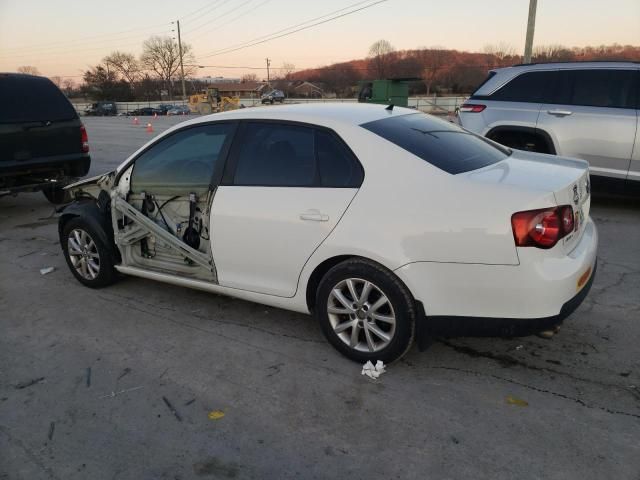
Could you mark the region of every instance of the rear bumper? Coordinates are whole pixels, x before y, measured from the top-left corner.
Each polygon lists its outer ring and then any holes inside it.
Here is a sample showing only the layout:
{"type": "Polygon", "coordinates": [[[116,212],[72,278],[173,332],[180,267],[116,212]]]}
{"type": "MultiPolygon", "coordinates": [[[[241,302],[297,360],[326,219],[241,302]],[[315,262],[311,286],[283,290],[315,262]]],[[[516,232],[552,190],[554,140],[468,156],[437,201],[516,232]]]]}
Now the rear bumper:
{"type": "Polygon", "coordinates": [[[91,162],[89,154],[74,154],[70,155],[59,155],[22,160],[9,160],[7,161],[0,159],[0,179],[27,177],[38,179],[44,179],[64,177],[81,177],[86,175],[89,171],[91,162]]]}
{"type": "Polygon", "coordinates": [[[561,254],[561,244],[558,252],[537,250],[519,249],[520,265],[499,265],[417,262],[399,268],[394,271],[407,286],[417,301],[424,306],[427,328],[447,335],[478,334],[522,335],[540,330],[560,322],[579,305],[587,294],[595,274],[598,239],[597,228],[589,217],[579,241],[569,254],[561,254]]]}
{"type": "Polygon", "coordinates": [[[506,318],[459,316],[431,316],[427,318],[422,317],[422,323],[417,330],[417,341],[419,345],[426,345],[434,337],[481,336],[496,336],[507,337],[531,335],[551,328],[560,324],[579,307],[590,291],[596,272],[597,264],[594,264],[593,270],[588,281],[576,295],[563,304],[558,314],[547,317],[535,318],[506,318]]]}

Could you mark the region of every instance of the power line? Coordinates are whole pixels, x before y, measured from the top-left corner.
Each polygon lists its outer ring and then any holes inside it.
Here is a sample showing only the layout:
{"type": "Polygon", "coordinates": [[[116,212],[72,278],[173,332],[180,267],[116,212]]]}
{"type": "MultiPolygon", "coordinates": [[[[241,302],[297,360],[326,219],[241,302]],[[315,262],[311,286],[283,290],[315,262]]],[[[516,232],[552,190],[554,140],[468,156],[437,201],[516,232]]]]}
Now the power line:
{"type": "Polygon", "coordinates": [[[268,3],[272,0],[265,0],[260,3],[250,8],[244,12],[224,22],[222,26],[218,26],[214,29],[210,29],[200,33],[191,38],[192,42],[194,38],[199,38],[206,34],[213,32],[214,30],[219,31],[220,29],[225,27],[237,20],[245,16],[250,13],[252,13],[267,3],[268,3]]]}
{"type": "MultiPolygon", "coordinates": [[[[211,3],[208,3],[204,5],[204,6],[184,15],[185,16],[180,17],[180,20],[183,20],[190,16],[191,16],[203,10],[208,8],[219,1],[220,0],[215,0],[211,3]]],[[[189,22],[184,22],[187,23],[189,22]]]]}
{"type": "Polygon", "coordinates": [[[215,18],[200,25],[194,28],[191,28],[190,31],[192,33],[197,30],[213,22],[216,22],[230,14],[233,13],[248,4],[254,0],[245,0],[244,2],[237,6],[219,15],[215,18]]]}
{"type": "MultiPolygon", "coordinates": [[[[167,26],[169,22],[164,22],[159,24],[120,31],[84,37],[80,37],[74,40],[54,42],[50,42],[41,44],[35,44],[27,46],[20,46],[9,49],[9,51],[20,50],[37,50],[46,49],[50,47],[60,47],[64,48],[65,45],[74,45],[81,41],[89,40],[93,39],[106,37],[110,40],[119,35],[134,32],[139,32],[142,30],[156,29],[163,26],[167,26]]],[[[149,34],[140,34],[144,36],[149,34]]]]}
{"type": "MultiPolygon", "coordinates": [[[[375,2],[339,15],[334,16],[324,20],[277,35],[278,32],[251,40],[236,47],[228,47],[200,57],[201,58],[207,58],[229,53],[264,43],[312,28],[316,26],[330,22],[338,19],[364,10],[385,2],[390,0],[377,0],[375,2]],[[270,37],[265,39],[257,41],[259,38],[270,37]]],[[[326,14],[298,25],[303,25],[320,18],[326,17],[332,14],[326,14]]],[[[355,4],[339,10],[341,11],[366,2],[359,2],[355,4]]],[[[291,27],[278,31],[280,32],[289,30],[295,27],[291,27]]]]}
{"type": "MultiPolygon", "coordinates": [[[[236,1],[234,0],[222,0],[221,2],[213,3],[207,11],[201,13],[199,17],[189,21],[185,22],[185,24],[189,24],[203,19],[210,15],[211,13],[216,11],[231,1],[236,1]]],[[[194,27],[197,28],[201,28],[199,27],[194,27]]]]}

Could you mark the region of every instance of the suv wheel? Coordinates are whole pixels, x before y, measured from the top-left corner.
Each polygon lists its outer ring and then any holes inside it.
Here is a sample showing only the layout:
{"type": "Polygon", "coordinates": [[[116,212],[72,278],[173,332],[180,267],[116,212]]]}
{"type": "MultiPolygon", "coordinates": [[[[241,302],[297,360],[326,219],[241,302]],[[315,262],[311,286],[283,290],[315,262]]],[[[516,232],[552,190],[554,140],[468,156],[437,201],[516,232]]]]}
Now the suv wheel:
{"type": "Polygon", "coordinates": [[[316,297],[316,315],[325,336],[330,343],[345,356],[355,361],[361,362],[381,360],[386,363],[392,362],[403,356],[411,347],[415,334],[416,313],[415,302],[407,289],[393,273],[379,265],[366,259],[351,259],[338,264],[326,273],[319,285],[316,297]]]}

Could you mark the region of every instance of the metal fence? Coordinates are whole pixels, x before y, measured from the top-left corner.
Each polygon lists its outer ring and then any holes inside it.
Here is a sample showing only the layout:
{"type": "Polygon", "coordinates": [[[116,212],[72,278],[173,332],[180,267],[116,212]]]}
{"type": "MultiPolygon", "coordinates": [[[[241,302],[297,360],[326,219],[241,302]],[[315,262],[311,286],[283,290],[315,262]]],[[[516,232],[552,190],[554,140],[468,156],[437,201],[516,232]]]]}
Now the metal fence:
{"type": "MultiPolygon", "coordinates": [[[[464,96],[416,96],[408,98],[408,106],[427,113],[443,115],[450,115],[455,113],[460,105],[468,98],[464,96]]],[[[147,107],[158,107],[163,104],[182,105],[187,103],[179,99],[178,101],[159,101],[137,102],[115,102],[119,114],[126,114],[132,111],[147,107]]],[[[354,103],[358,100],[354,98],[289,98],[284,102],[289,104],[300,103],[354,103]]],[[[240,103],[246,107],[261,105],[260,98],[245,97],[240,99],[240,103]]],[[[80,115],[92,104],[85,102],[72,103],[80,115]]]]}

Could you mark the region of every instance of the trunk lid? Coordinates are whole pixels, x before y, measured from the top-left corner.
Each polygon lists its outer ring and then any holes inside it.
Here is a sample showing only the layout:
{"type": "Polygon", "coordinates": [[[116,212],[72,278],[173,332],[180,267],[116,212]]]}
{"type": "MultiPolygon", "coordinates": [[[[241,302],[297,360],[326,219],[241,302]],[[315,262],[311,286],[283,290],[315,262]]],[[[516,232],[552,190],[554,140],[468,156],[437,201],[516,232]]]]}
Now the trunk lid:
{"type": "MultiPolygon", "coordinates": [[[[565,253],[569,253],[575,246],[581,237],[590,211],[590,183],[588,163],[584,161],[554,156],[514,150],[512,154],[508,159],[481,169],[463,174],[471,180],[486,183],[492,183],[553,194],[557,206],[564,205],[569,205],[573,208],[575,227],[573,233],[567,235],[558,242],[562,247],[565,253]]],[[[544,208],[549,205],[541,204],[538,208],[544,208]]]]}

